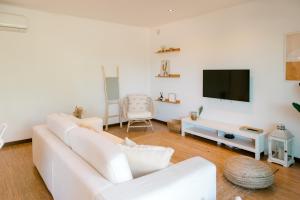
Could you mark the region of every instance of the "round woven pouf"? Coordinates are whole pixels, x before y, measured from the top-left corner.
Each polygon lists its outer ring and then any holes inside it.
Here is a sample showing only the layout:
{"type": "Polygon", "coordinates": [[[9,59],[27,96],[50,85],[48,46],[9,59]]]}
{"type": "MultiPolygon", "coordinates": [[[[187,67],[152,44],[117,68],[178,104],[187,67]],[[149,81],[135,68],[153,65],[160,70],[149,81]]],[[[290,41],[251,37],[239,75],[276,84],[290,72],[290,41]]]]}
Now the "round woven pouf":
{"type": "Polygon", "coordinates": [[[272,185],[274,180],[274,174],[272,169],[266,164],[260,161],[258,161],[252,158],[244,156],[235,156],[230,158],[225,161],[224,172],[224,176],[231,182],[235,184],[246,188],[253,189],[259,189],[266,188],[272,185]]]}

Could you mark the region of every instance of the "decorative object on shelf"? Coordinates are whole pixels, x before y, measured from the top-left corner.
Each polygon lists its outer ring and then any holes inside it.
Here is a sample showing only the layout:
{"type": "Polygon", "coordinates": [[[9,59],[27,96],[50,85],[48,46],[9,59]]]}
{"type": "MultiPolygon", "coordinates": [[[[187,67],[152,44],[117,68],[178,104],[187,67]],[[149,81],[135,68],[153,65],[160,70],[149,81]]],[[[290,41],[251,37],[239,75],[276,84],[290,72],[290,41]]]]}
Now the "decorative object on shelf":
{"type": "Polygon", "coordinates": [[[176,103],[177,99],[176,98],[176,93],[169,93],[168,96],[168,101],[171,102],[176,103]]]}
{"type": "Polygon", "coordinates": [[[162,46],[161,49],[156,52],[157,53],[167,53],[174,52],[178,52],[182,49],[178,48],[174,48],[170,47],[171,48],[167,48],[164,46],[162,46]]]}
{"type": "Polygon", "coordinates": [[[164,52],[166,50],[166,46],[162,45],[160,49],[160,51],[164,52]]]}
{"type": "Polygon", "coordinates": [[[161,63],[161,69],[160,76],[165,76],[163,77],[169,76],[170,72],[170,64],[169,60],[162,60],[161,63]]]}
{"type": "Polygon", "coordinates": [[[158,97],[157,101],[165,103],[174,104],[179,104],[182,102],[180,100],[176,100],[176,102],[171,102],[167,99],[160,100],[158,97]]]}
{"type": "Polygon", "coordinates": [[[265,131],[262,129],[256,128],[248,126],[242,126],[241,125],[240,130],[252,132],[256,133],[260,134],[258,133],[262,133],[265,131]]]}
{"type": "Polygon", "coordinates": [[[180,133],[181,131],[181,120],[177,119],[173,119],[169,121],[168,120],[167,125],[170,131],[177,133],[180,133]]]}
{"type": "Polygon", "coordinates": [[[230,139],[234,139],[236,137],[232,134],[224,134],[224,138],[230,139]]]}
{"type": "Polygon", "coordinates": [[[160,92],[160,95],[159,100],[162,101],[164,100],[163,93],[164,92],[160,92]]]}
{"type": "Polygon", "coordinates": [[[4,145],[5,143],[3,137],[5,133],[7,128],[7,124],[6,123],[2,123],[1,125],[0,123],[0,150],[4,145]]]}
{"type": "Polygon", "coordinates": [[[164,69],[165,63],[163,59],[161,62],[160,71],[160,72],[159,76],[163,77],[165,73],[164,74],[164,69]]]}
{"type": "Polygon", "coordinates": [[[191,112],[190,116],[193,121],[194,119],[194,121],[198,119],[197,112],[193,112],[195,111],[191,112]]]}
{"type": "Polygon", "coordinates": [[[202,115],[203,110],[203,106],[200,106],[198,109],[198,115],[200,118],[201,113],[202,115]]]}
{"type": "Polygon", "coordinates": [[[294,102],[293,104],[292,102],[293,107],[299,112],[300,112],[300,104],[294,102]]]}
{"type": "Polygon", "coordinates": [[[272,185],[274,181],[274,174],[279,170],[273,170],[269,165],[265,163],[246,156],[233,156],[225,161],[224,168],[224,176],[231,182],[242,187],[252,189],[261,189],[266,188],[272,185]]]}
{"type": "Polygon", "coordinates": [[[180,78],[180,74],[169,74],[166,76],[164,76],[160,74],[155,77],[160,78],[180,78]]]}
{"type": "Polygon", "coordinates": [[[268,162],[271,162],[283,165],[284,167],[288,167],[295,162],[294,159],[293,144],[293,140],[294,136],[287,130],[283,124],[279,124],[275,130],[270,134],[268,138],[269,152],[268,162]]]}
{"type": "Polygon", "coordinates": [[[300,80],[300,34],[299,32],[297,33],[291,33],[287,34],[286,39],[286,60],[285,58],[286,66],[286,80],[300,80]]]}
{"type": "Polygon", "coordinates": [[[74,116],[80,119],[82,119],[84,111],[83,107],[79,106],[75,106],[75,109],[73,113],[74,116]]]}

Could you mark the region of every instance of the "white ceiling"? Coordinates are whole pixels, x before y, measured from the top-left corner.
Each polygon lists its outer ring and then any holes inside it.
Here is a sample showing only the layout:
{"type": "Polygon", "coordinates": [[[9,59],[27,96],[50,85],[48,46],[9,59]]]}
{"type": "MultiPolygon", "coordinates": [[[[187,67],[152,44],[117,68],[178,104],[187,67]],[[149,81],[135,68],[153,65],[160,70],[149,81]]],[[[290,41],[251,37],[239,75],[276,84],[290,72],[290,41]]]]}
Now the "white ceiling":
{"type": "Polygon", "coordinates": [[[12,5],[28,8],[76,16],[90,18],[123,24],[139,26],[152,27],[191,17],[197,16],[220,9],[248,2],[252,0],[1,0],[1,2],[12,5]],[[169,12],[168,9],[175,9],[175,12],[169,12]]]}

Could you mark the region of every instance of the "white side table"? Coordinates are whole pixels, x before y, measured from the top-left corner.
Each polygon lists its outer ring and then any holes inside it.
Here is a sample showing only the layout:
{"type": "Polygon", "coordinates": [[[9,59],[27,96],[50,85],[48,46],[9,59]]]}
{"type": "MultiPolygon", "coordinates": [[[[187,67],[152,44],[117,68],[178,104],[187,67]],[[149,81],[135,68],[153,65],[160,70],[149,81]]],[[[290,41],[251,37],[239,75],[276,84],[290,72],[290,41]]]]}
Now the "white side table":
{"type": "Polygon", "coordinates": [[[200,119],[194,121],[189,117],[182,119],[182,137],[187,133],[208,139],[217,142],[217,144],[222,144],[222,143],[227,145],[236,147],[241,149],[255,153],[255,159],[260,161],[260,155],[264,150],[265,139],[267,132],[260,133],[256,133],[248,131],[240,130],[240,125],[226,123],[212,120],[200,119]],[[235,136],[239,136],[232,139],[228,139],[223,136],[227,133],[234,134],[235,136]]]}

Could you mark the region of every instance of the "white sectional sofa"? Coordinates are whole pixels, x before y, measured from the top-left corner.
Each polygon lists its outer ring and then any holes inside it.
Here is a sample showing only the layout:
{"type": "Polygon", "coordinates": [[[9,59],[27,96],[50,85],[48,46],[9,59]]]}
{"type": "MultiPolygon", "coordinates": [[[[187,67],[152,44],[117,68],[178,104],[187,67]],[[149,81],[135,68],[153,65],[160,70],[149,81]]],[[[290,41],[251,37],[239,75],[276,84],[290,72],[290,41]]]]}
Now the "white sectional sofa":
{"type": "MultiPolygon", "coordinates": [[[[92,153],[95,159],[90,162],[91,158],[86,158],[86,148],[91,148],[99,141],[106,140],[117,146],[118,143],[122,143],[123,140],[108,133],[100,130],[99,133],[94,132],[92,145],[83,144],[81,149],[78,151],[78,140],[71,139],[66,141],[57,136],[57,131],[65,131],[62,129],[55,130],[55,135],[46,124],[33,127],[33,161],[51,194],[55,200],[184,200],[212,200],[216,199],[216,169],[215,165],[204,159],[199,157],[195,157],[170,166],[164,169],[138,178],[132,179],[118,183],[113,183],[107,179],[107,173],[101,174],[95,164],[98,158],[104,155],[100,153],[112,151],[109,149],[102,149],[98,155],[99,149],[92,153]],[[75,147],[72,143],[76,143],[75,147]]],[[[81,132],[87,132],[82,128],[77,128],[76,134],[79,134],[83,142],[89,142],[81,132]]],[[[112,160],[118,159],[116,157],[108,158],[113,154],[108,153],[105,159],[112,160]]],[[[98,122],[94,120],[97,125],[101,124],[101,118],[98,122]]],[[[100,168],[104,166],[107,163],[100,163],[100,168]]],[[[99,148],[104,147],[100,143],[99,148]]],[[[119,159],[124,157],[117,156],[119,159]]],[[[126,169],[126,166],[121,167],[126,169]]]]}

